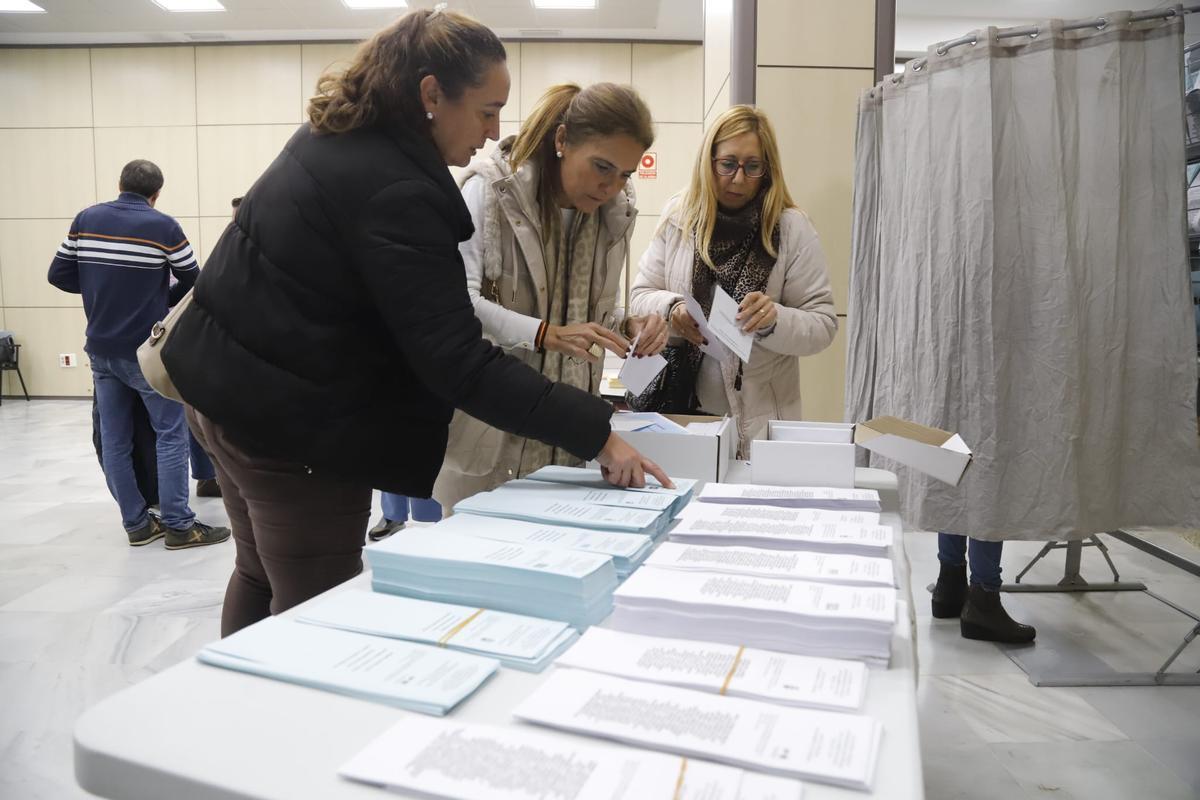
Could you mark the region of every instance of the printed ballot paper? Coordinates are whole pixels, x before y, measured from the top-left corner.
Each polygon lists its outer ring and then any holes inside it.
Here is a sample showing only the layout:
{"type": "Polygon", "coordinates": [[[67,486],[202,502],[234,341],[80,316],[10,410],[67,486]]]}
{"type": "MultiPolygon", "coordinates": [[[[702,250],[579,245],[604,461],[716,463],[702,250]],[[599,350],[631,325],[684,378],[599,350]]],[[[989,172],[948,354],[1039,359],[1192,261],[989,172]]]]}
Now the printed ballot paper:
{"type": "Polygon", "coordinates": [[[858,661],[801,656],[715,643],[676,639],[662,639],[593,626],[564,654],[555,661],[556,666],[576,668],[637,680],[678,686],[731,696],[743,697],[788,705],[842,711],[858,711],[864,702],[868,670],[866,665],[858,661]]]}
{"type": "Polygon", "coordinates": [[[698,498],[704,503],[774,505],[783,507],[851,511],[881,512],[879,493],[875,490],[814,487],[775,486],[755,484],[714,483],[705,484],[698,498]]]}
{"type": "Polygon", "coordinates": [[[745,333],[736,319],[739,309],[738,303],[718,285],[715,289],[711,312],[708,322],[709,330],[728,348],[737,355],[740,360],[749,363],[754,337],[754,333],[745,333]]]}
{"type": "Polygon", "coordinates": [[[893,566],[890,559],[841,554],[745,547],[692,545],[675,542],[668,542],[661,545],[646,561],[647,566],[678,570],[716,572],[785,579],[816,581],[849,585],[893,586],[893,566]]]}
{"type": "Polygon", "coordinates": [[[202,663],[436,715],[443,715],[472,693],[500,667],[496,660],[441,648],[312,625],[281,617],[270,617],[205,646],[196,656],[202,663]]]}
{"type": "MultiPolygon", "coordinates": [[[[528,475],[526,479],[566,484],[594,489],[611,490],[615,488],[604,479],[600,470],[558,465],[547,465],[528,475]]],[[[670,495],[675,498],[671,508],[672,516],[677,515],[693,496],[698,481],[694,479],[670,477],[675,488],[665,488],[652,475],[645,476],[646,486],[639,488],[628,488],[623,491],[662,494],[670,495]]],[[[688,430],[700,423],[693,423],[688,426],[688,430]]]]}
{"type": "Polygon", "coordinates": [[[302,622],[377,636],[421,642],[497,659],[505,666],[538,673],[576,640],[578,635],[575,629],[563,622],[491,610],[358,590],[346,590],[305,605],[294,618],[302,622]]]}
{"type": "Polygon", "coordinates": [[[666,360],[660,353],[639,358],[632,355],[640,340],[642,334],[638,334],[631,343],[617,379],[631,392],[635,395],[640,395],[663,370],[668,365],[666,360]]]}
{"type": "Polygon", "coordinates": [[[338,770],[341,777],[395,790],[451,800],[800,800],[803,786],[797,781],[706,762],[626,748],[604,747],[537,731],[407,716],[382,734],[338,770]]]}
{"type": "Polygon", "coordinates": [[[882,734],[882,726],[869,716],[784,707],[758,701],[719,696],[676,687],[656,685],[572,669],[557,670],[513,712],[518,719],[542,725],[782,775],[860,789],[870,789],[882,734]]]}
{"type": "Polygon", "coordinates": [[[876,513],[862,512],[842,512],[745,505],[724,505],[696,502],[682,509],[678,523],[669,533],[672,542],[713,545],[731,545],[781,550],[798,550],[886,557],[895,536],[891,527],[867,522],[880,516],[876,513]]]}

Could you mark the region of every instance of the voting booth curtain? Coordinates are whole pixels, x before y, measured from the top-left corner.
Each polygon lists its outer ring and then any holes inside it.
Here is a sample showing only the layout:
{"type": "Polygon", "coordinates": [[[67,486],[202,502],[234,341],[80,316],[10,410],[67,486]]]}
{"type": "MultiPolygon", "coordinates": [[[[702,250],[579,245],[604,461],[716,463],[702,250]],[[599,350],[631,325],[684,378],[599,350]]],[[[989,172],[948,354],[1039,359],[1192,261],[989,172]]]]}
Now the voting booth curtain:
{"type": "Polygon", "coordinates": [[[1136,526],[1200,526],[1200,469],[1196,409],[1196,337],[1189,292],[1185,222],[1182,15],[1141,22],[1122,12],[1082,30],[1054,19],[1018,37],[993,28],[974,32],[974,42],[938,49],[862,95],[858,120],[854,237],[847,373],[847,419],[856,421],[887,414],[961,433],[975,459],[957,488],[873,456],[869,464],[897,470],[908,523],[923,529],[959,532],[983,539],[1075,539],[1112,529],[1136,526]]]}

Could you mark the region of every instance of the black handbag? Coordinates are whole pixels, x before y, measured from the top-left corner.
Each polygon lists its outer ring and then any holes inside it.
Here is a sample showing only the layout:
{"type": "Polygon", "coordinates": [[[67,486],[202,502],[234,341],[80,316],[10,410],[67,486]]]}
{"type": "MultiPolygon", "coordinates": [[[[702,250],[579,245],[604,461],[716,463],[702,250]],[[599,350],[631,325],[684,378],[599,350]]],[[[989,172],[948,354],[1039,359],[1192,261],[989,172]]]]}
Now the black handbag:
{"type": "Polygon", "coordinates": [[[693,361],[690,345],[669,345],[661,352],[668,364],[651,382],[642,393],[635,395],[627,391],[624,399],[631,409],[637,411],[682,414],[692,414],[700,407],[696,395],[696,381],[699,370],[699,360],[693,361]]]}

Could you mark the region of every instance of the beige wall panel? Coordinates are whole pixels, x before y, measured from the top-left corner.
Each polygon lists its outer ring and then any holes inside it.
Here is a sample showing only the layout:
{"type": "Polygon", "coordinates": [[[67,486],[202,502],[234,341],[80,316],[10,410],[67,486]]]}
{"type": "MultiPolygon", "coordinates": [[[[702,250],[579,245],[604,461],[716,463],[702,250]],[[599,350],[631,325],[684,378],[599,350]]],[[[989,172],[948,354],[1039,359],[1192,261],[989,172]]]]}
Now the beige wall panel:
{"type": "Polygon", "coordinates": [[[648,44],[633,43],[632,48],[632,85],[641,95],[649,107],[654,120],[662,122],[701,122],[703,118],[703,90],[704,48],[696,45],[648,44]]]}
{"type": "Polygon", "coordinates": [[[0,127],[86,127],[92,125],[91,78],[87,49],[65,49],[22,49],[0,50],[0,127]]]}
{"type": "Polygon", "coordinates": [[[4,283],[4,305],[19,307],[82,307],[81,295],[66,293],[50,285],[47,280],[48,269],[59,246],[69,231],[72,219],[41,219],[37,220],[0,220],[0,282],[4,283]]]}
{"type": "Polygon", "coordinates": [[[657,138],[650,151],[657,153],[658,165],[657,178],[650,179],[633,178],[637,195],[637,203],[639,210],[647,214],[659,214],[668,199],[685,188],[690,179],[693,163],[703,137],[702,125],[698,123],[686,124],[656,123],[657,138]]]}
{"type": "Polygon", "coordinates": [[[298,124],[301,119],[294,100],[301,92],[301,45],[268,45],[205,46],[196,48],[196,84],[198,125],[215,125],[283,123],[298,124]]]}
{"type": "Polygon", "coordinates": [[[597,82],[605,81],[627,84],[631,84],[631,44],[625,43],[526,43],[521,44],[520,71],[520,118],[527,116],[535,103],[546,89],[555,84],[571,82],[584,86],[597,82]]]}
{"type": "Polygon", "coordinates": [[[95,112],[95,125],[103,127],[118,127],[138,125],[194,125],[196,121],[196,89],[195,50],[190,46],[166,47],[126,47],[96,48],[91,51],[93,86],[92,102],[95,112]]]}
{"type": "Polygon", "coordinates": [[[315,93],[318,80],[326,70],[331,69],[341,72],[348,66],[359,45],[358,41],[335,43],[307,44],[301,45],[301,71],[300,94],[301,104],[300,119],[307,119],[307,110],[308,102],[315,93]]]}
{"type": "Polygon", "coordinates": [[[648,248],[661,219],[657,214],[639,213],[630,244],[629,286],[631,287],[638,273],[638,266],[643,255],[648,248]]]}
{"type": "Polygon", "coordinates": [[[96,201],[92,129],[84,128],[60,128],[56,129],[0,129],[0,214],[0,218],[73,218],[80,210],[96,201]]]}
{"type": "Polygon", "coordinates": [[[704,131],[707,131],[714,120],[725,110],[730,107],[729,87],[727,80],[717,95],[704,120],[704,131]]]}
{"type": "MultiPolygon", "coordinates": [[[[14,332],[16,341],[22,345],[20,359],[22,373],[30,395],[71,396],[90,396],[92,392],[92,376],[84,350],[86,322],[82,308],[10,308],[5,311],[6,326],[14,332]],[[57,364],[59,353],[76,353],[78,366],[64,369],[57,364]]],[[[7,392],[20,391],[19,384],[14,379],[7,387],[7,392]]]]}
{"type": "Polygon", "coordinates": [[[201,216],[226,216],[230,211],[231,198],[245,194],[280,152],[296,129],[295,125],[274,125],[200,126],[198,131],[199,199],[201,216]]]}
{"type": "Polygon", "coordinates": [[[758,104],[769,113],[776,129],[788,188],[797,204],[809,214],[819,234],[829,263],[836,307],[839,313],[846,312],[851,244],[852,204],[857,99],[861,90],[872,85],[872,73],[864,70],[835,70],[759,68],[757,72],[758,104]]]}
{"type": "Polygon", "coordinates": [[[136,158],[150,159],[160,167],[164,176],[164,185],[155,208],[173,216],[196,216],[198,212],[198,190],[196,126],[173,127],[99,128],[95,129],[95,177],[98,196],[102,201],[117,197],[120,172],[125,164],[136,158]]]}
{"type": "Polygon", "coordinates": [[[757,30],[758,34],[757,63],[761,65],[874,68],[875,0],[759,0],[757,30]]]}
{"type": "Polygon", "coordinates": [[[507,65],[511,81],[508,102],[501,111],[501,121],[519,122],[522,118],[521,107],[521,84],[522,44],[514,42],[504,43],[507,54],[507,65]]]}
{"type": "Polygon", "coordinates": [[[831,346],[817,355],[800,358],[800,381],[802,401],[802,415],[805,420],[842,422],[844,415],[844,389],[846,344],[845,331],[847,324],[845,317],[838,317],[839,329],[831,346]]]}
{"type": "Polygon", "coordinates": [[[202,217],[198,220],[197,231],[199,239],[199,245],[196,249],[197,257],[202,268],[206,263],[209,255],[231,220],[231,214],[223,217],[202,217]]]}
{"type": "Polygon", "coordinates": [[[722,85],[727,82],[731,66],[731,30],[732,0],[705,0],[704,55],[704,100],[703,105],[706,113],[713,105],[722,85]]]}

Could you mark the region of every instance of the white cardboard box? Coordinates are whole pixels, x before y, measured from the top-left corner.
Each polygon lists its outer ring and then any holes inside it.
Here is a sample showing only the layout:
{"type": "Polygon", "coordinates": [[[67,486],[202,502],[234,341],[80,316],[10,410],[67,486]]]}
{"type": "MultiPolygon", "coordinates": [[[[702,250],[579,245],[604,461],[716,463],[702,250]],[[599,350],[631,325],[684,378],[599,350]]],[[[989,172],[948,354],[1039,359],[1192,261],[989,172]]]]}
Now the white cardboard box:
{"type": "Polygon", "coordinates": [[[882,456],[889,458],[951,485],[958,485],[972,458],[971,450],[958,434],[918,424],[895,417],[886,416],[859,423],[855,427],[854,440],[856,444],[882,456]]]}
{"type": "Polygon", "coordinates": [[[768,440],[756,440],[751,443],[751,481],[768,485],[815,486],[850,488],[854,486],[855,447],[860,446],[952,485],[958,484],[971,459],[971,451],[957,434],[892,417],[879,417],[859,424],[785,421],[768,421],[768,440]]]}
{"type": "MultiPolygon", "coordinates": [[[[736,452],[737,442],[737,429],[733,419],[709,416],[664,414],[667,418],[684,427],[691,422],[721,422],[717,434],[694,434],[630,431],[618,432],[621,437],[662,468],[669,476],[709,481],[722,481],[736,452]]],[[[599,467],[594,461],[587,465],[593,468],[599,467]]]]}

